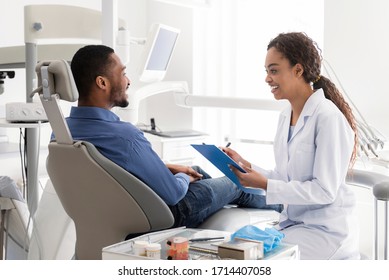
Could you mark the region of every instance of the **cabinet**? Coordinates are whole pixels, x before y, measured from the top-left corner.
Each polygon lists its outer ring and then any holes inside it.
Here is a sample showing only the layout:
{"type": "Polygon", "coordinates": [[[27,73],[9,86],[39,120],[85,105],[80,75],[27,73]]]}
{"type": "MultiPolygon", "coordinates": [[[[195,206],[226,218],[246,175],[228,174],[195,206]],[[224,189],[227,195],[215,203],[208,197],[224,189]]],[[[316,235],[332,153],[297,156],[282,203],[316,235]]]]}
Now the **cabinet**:
{"type": "Polygon", "coordinates": [[[149,140],[151,144],[153,149],[160,157],[165,163],[171,163],[185,165],[192,165],[195,158],[199,156],[195,149],[190,146],[192,144],[198,144],[206,142],[207,135],[184,137],[163,137],[147,133],[145,133],[145,137],[149,140]]]}
{"type": "MultiPolygon", "coordinates": [[[[39,167],[39,159],[40,147],[39,138],[41,123],[12,123],[8,122],[4,119],[0,119],[0,127],[13,128],[25,128],[25,147],[26,163],[27,203],[28,204],[30,213],[34,213],[38,203],[39,199],[38,177],[39,167]]],[[[9,143],[2,147],[3,151],[13,151],[10,154],[16,155],[16,149],[15,144],[9,143]]],[[[7,162],[8,166],[11,162],[7,162]]],[[[10,175],[8,174],[1,174],[4,175],[10,175]]]]}

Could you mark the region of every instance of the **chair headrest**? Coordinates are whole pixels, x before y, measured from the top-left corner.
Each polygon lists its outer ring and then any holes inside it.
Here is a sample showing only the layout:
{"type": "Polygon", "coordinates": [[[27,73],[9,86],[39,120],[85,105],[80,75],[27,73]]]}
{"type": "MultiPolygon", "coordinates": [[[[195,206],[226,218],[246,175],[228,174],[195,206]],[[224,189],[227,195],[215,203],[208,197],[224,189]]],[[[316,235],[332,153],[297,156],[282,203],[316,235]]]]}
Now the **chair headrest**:
{"type": "Polygon", "coordinates": [[[71,102],[78,100],[78,91],[69,65],[67,61],[63,60],[49,60],[38,63],[35,69],[38,79],[38,87],[33,93],[43,94],[45,98],[50,98],[51,95],[57,94],[61,100],[65,100],[71,102]]]}

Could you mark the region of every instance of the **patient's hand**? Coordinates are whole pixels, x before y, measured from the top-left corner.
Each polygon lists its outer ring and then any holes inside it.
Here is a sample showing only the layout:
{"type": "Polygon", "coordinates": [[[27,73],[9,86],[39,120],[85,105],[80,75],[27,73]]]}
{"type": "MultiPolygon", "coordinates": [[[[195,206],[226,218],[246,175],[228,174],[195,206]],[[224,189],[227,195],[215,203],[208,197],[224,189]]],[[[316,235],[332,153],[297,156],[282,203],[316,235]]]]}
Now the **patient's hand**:
{"type": "Polygon", "coordinates": [[[194,170],[192,167],[188,166],[179,165],[175,164],[166,164],[166,165],[170,171],[174,174],[180,173],[184,173],[190,176],[190,182],[193,182],[198,180],[202,178],[203,176],[203,175],[194,170]]]}

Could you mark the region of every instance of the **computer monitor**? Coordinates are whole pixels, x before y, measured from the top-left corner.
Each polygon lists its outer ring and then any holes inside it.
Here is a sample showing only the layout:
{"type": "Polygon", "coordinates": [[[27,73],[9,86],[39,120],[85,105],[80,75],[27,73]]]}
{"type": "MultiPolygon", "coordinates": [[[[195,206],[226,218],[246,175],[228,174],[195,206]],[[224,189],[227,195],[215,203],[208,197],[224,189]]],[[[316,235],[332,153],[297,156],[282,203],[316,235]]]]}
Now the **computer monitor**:
{"type": "Polygon", "coordinates": [[[180,30],[166,25],[160,24],[153,24],[150,31],[146,41],[144,50],[143,57],[140,64],[140,81],[149,83],[154,82],[162,81],[164,78],[175,47],[180,30]]]}

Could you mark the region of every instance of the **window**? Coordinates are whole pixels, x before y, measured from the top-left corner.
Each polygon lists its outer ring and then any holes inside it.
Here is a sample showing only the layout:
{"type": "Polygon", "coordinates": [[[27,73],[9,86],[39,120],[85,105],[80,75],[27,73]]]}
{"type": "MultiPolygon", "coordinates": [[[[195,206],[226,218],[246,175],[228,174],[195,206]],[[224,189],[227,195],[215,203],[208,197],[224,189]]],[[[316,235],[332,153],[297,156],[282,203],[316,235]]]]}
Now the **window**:
{"type": "MultiPolygon", "coordinates": [[[[324,31],[324,0],[297,0],[293,1],[285,0],[262,1],[254,0],[213,0],[208,8],[196,9],[194,19],[194,67],[193,94],[205,95],[232,96],[250,98],[273,99],[268,86],[264,81],[265,77],[264,63],[267,43],[280,32],[301,31],[306,33],[313,38],[322,48],[324,31]]],[[[272,157],[272,146],[267,144],[273,140],[278,118],[278,112],[250,110],[212,109],[208,108],[194,108],[194,128],[209,132],[215,138],[210,140],[222,144],[226,137],[233,141],[240,141],[238,150],[250,160],[249,156],[253,156],[253,162],[258,162],[258,153],[261,153],[264,162],[269,163],[269,157],[272,157]],[[249,143],[265,143],[260,151],[254,153],[250,150],[261,148],[249,143]]]]}

